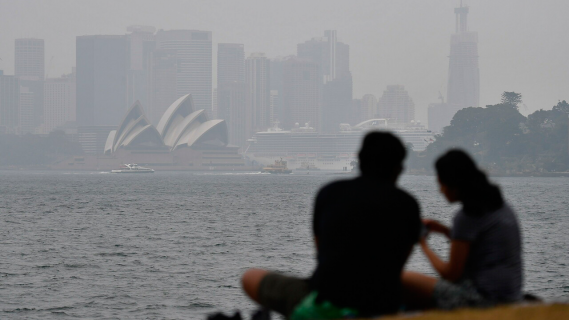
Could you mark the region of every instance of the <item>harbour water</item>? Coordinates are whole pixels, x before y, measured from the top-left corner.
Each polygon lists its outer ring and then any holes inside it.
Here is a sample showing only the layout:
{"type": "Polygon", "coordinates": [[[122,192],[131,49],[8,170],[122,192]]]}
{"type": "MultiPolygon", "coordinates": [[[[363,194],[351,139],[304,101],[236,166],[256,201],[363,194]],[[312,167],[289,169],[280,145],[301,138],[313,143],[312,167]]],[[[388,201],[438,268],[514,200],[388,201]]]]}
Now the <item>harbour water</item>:
{"type": "MultiPolygon", "coordinates": [[[[327,182],[350,176],[321,173],[282,175],[243,173],[200,173],[158,172],[148,175],[115,175],[97,172],[87,173],[0,171],[0,319],[100,318],[105,319],[204,319],[207,312],[241,310],[246,314],[255,308],[244,296],[239,286],[240,274],[249,267],[261,267],[307,277],[314,266],[314,252],[310,230],[312,201],[319,187],[327,182]]],[[[517,211],[523,232],[524,244],[525,290],[550,300],[567,300],[569,296],[569,215],[569,178],[497,178],[507,199],[517,211]]],[[[420,200],[423,216],[449,223],[456,206],[447,205],[438,192],[433,176],[404,176],[399,184],[420,200]]],[[[416,249],[407,268],[433,274],[420,251],[416,249]]],[[[430,240],[439,253],[447,251],[448,243],[439,236],[430,240]]],[[[377,207],[382,207],[379,194],[377,207]]]]}

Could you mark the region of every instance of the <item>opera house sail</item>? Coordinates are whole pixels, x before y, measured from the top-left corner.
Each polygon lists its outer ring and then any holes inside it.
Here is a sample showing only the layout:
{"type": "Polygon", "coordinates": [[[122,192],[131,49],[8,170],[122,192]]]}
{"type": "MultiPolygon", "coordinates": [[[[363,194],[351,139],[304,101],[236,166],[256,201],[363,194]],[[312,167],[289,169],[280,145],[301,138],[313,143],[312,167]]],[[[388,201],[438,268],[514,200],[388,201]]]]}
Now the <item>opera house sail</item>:
{"type": "Polygon", "coordinates": [[[57,165],[58,168],[79,169],[112,169],[123,163],[135,163],[152,167],[158,170],[239,170],[246,169],[243,157],[238,154],[238,147],[229,145],[227,126],[224,120],[209,120],[204,109],[196,110],[194,106],[192,96],[188,94],[181,97],[168,107],[155,128],[144,114],[144,109],[138,101],[132,105],[116,130],[112,130],[107,137],[104,156],[86,156],[69,159],[57,165]]]}

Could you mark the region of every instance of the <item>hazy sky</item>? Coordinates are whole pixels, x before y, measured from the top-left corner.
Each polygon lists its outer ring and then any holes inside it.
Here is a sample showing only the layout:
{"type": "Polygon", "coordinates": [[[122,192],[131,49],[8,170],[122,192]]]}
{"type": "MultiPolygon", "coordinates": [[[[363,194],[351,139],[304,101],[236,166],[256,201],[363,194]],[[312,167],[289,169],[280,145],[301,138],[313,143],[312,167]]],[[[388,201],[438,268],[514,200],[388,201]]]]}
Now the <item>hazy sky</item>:
{"type": "MultiPolygon", "coordinates": [[[[296,45],[313,37],[322,35],[325,29],[336,29],[340,40],[350,45],[351,66],[354,82],[354,97],[359,98],[368,92],[380,97],[387,84],[404,84],[416,104],[418,119],[425,121],[427,104],[437,101],[439,89],[446,98],[446,88],[450,34],[454,32],[454,7],[459,6],[460,0],[289,0],[285,1],[259,0],[194,1],[116,0],[79,1],[63,0],[38,1],[28,0],[0,0],[0,68],[7,74],[14,74],[14,39],[22,37],[44,38],[46,47],[46,69],[51,77],[68,73],[75,64],[75,39],[77,35],[100,34],[125,34],[127,26],[137,24],[154,26],[158,29],[192,29],[213,31],[215,69],[216,43],[225,42],[244,43],[247,56],[250,52],[265,52],[269,58],[296,54],[296,45]]],[[[463,0],[470,7],[469,30],[479,32],[479,46],[481,85],[481,105],[498,103],[502,91],[522,92],[528,110],[520,109],[523,113],[553,106],[558,100],[569,99],[569,0],[463,0]]]]}

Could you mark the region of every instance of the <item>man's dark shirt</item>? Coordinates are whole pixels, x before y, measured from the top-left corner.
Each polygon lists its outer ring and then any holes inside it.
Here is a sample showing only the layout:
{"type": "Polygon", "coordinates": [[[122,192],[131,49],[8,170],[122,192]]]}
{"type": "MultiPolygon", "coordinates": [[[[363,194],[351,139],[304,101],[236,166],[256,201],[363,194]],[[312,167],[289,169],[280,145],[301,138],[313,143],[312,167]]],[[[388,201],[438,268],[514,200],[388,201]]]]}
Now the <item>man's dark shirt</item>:
{"type": "Polygon", "coordinates": [[[355,179],[335,182],[322,188],[317,196],[314,209],[313,232],[318,241],[317,267],[310,281],[311,289],[319,291],[319,301],[327,300],[339,307],[354,308],[367,315],[392,313],[397,311],[400,303],[401,285],[401,272],[412,247],[418,241],[421,225],[419,206],[415,199],[405,192],[388,183],[364,177],[359,177],[355,179]]]}

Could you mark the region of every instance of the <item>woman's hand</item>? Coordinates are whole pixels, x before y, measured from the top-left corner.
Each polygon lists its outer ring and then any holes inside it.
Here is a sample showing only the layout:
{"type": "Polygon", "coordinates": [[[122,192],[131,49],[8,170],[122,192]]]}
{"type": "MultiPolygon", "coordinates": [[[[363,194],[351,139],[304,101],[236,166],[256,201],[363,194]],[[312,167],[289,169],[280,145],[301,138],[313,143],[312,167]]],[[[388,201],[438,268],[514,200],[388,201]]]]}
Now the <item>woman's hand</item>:
{"type": "Polygon", "coordinates": [[[429,231],[440,233],[444,235],[448,238],[450,238],[450,229],[439,222],[435,220],[427,219],[423,219],[423,222],[429,231]]]}

